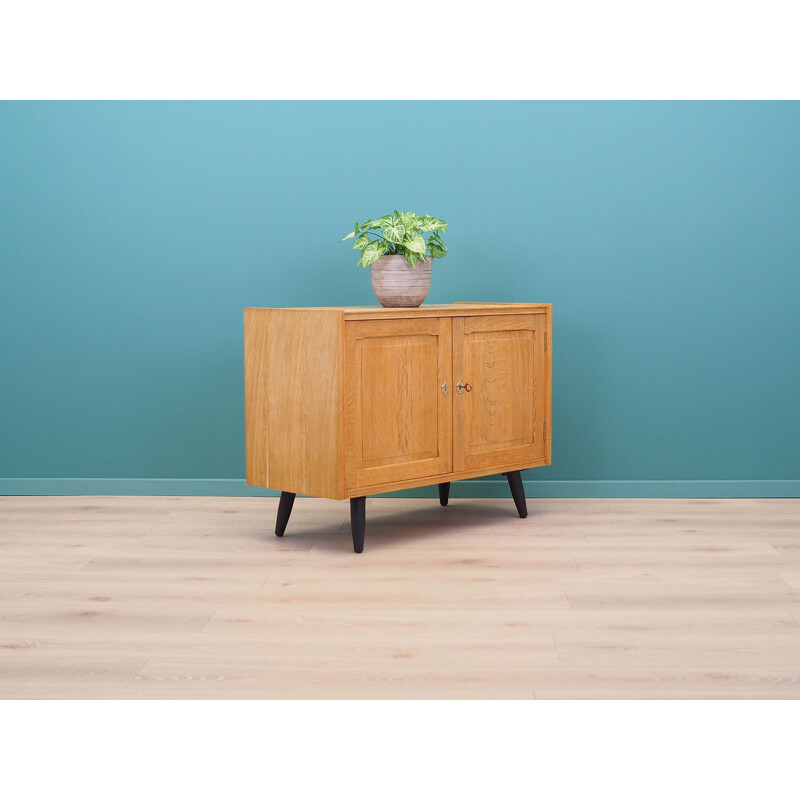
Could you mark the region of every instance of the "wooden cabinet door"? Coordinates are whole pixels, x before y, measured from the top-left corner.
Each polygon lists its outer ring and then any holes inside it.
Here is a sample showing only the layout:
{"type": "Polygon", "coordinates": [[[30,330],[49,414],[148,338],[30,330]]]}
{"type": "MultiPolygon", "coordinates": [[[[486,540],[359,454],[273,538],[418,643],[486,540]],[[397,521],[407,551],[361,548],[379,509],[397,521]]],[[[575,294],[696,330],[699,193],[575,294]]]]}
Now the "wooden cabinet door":
{"type": "Polygon", "coordinates": [[[549,372],[546,361],[545,342],[547,319],[546,314],[481,316],[453,318],[453,382],[461,381],[467,386],[460,394],[454,393],[454,423],[453,442],[455,471],[497,467],[503,469],[517,463],[547,458],[545,425],[549,402],[549,372]]]}
{"type": "Polygon", "coordinates": [[[345,403],[346,481],[348,489],[436,475],[450,471],[452,464],[452,320],[447,318],[347,321],[345,328],[345,403]],[[446,380],[449,385],[446,395],[441,388],[446,380]]]}

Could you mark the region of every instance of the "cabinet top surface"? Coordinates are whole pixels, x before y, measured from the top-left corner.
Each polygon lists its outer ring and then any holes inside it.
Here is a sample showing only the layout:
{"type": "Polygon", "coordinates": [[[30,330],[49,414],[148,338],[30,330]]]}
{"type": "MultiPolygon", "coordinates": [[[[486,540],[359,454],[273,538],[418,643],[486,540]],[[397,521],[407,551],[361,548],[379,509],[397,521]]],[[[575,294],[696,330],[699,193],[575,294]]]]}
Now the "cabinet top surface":
{"type": "Polygon", "coordinates": [[[534,303],[495,303],[473,302],[458,302],[449,304],[424,304],[417,308],[386,308],[379,306],[343,306],[303,307],[272,309],[268,308],[263,310],[298,311],[310,312],[314,311],[341,312],[347,319],[363,319],[397,317],[432,316],[458,316],[499,313],[544,313],[550,308],[550,304],[534,303]]]}

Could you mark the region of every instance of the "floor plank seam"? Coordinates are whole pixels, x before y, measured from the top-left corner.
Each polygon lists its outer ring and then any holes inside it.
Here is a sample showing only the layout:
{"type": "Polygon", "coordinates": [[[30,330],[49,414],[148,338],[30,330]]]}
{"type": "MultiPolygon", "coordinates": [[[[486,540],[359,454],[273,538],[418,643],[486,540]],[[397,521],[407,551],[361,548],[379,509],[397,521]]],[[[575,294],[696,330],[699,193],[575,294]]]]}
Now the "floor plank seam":
{"type": "Polygon", "coordinates": [[[141,673],[147,666],[149,664],[150,658],[146,658],[144,663],[137,672],[133,675],[124,688],[126,691],[141,673]]]}
{"type": "Polygon", "coordinates": [[[31,588],[23,593],[22,595],[18,597],[13,601],[9,604],[8,608],[13,608],[16,604],[18,602],[26,597],[31,594],[34,590],[31,588]]]}
{"type": "Polygon", "coordinates": [[[555,634],[551,632],[551,635],[556,653],[557,657],[559,661],[563,660],[560,654],[560,653],[556,639],[555,634]]]}
{"type": "Polygon", "coordinates": [[[216,614],[217,612],[216,610],[211,613],[211,614],[208,619],[205,623],[200,631],[200,634],[204,633],[206,629],[216,614]]]}
{"type": "Polygon", "coordinates": [[[794,588],[791,584],[789,584],[786,580],[781,574],[776,572],[775,574],[778,579],[787,586],[787,587],[790,591],[795,589],[794,588]]]}
{"type": "Polygon", "coordinates": [[[261,591],[272,576],[273,572],[269,572],[267,575],[258,587],[256,591],[261,591]]]}

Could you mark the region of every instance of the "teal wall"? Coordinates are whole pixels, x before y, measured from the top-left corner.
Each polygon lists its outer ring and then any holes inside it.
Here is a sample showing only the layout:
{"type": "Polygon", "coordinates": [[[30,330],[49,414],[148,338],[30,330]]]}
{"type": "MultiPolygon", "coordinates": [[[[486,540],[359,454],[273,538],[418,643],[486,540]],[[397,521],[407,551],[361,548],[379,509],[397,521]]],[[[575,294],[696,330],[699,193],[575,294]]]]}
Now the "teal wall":
{"type": "MultiPolygon", "coordinates": [[[[271,102],[251,103],[0,103],[0,491],[135,490],[240,491],[244,473],[242,307],[373,303],[368,273],[355,268],[355,253],[338,240],[357,219],[401,208],[433,213],[448,220],[450,256],[436,263],[430,300],[534,301],[554,303],[553,466],[526,474],[531,481],[543,480],[541,493],[636,494],[651,480],[654,494],[795,494],[800,469],[800,103],[271,102]],[[73,479],[216,479],[203,483],[69,481],[73,479]]],[[[495,491],[485,480],[472,492],[495,491]]]]}

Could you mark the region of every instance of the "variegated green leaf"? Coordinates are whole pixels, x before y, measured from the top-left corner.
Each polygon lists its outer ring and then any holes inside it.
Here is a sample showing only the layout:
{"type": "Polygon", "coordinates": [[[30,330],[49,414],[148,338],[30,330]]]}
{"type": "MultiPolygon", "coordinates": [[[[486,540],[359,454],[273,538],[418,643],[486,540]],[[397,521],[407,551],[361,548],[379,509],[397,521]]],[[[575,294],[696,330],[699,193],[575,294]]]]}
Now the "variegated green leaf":
{"type": "Polygon", "coordinates": [[[415,253],[424,254],[426,249],[426,244],[425,240],[420,233],[413,232],[415,233],[407,234],[404,238],[402,244],[408,250],[415,253]]]}
{"type": "Polygon", "coordinates": [[[430,253],[433,258],[444,258],[447,254],[447,250],[444,246],[437,243],[433,241],[428,242],[428,246],[430,253]]]}
{"type": "Polygon", "coordinates": [[[442,220],[432,217],[429,215],[425,215],[422,219],[420,226],[420,230],[424,232],[439,231],[444,231],[449,224],[442,220]]]}
{"type": "Polygon", "coordinates": [[[364,250],[368,245],[370,241],[366,233],[362,233],[354,242],[353,249],[360,250],[364,250]]]}
{"type": "Polygon", "coordinates": [[[411,232],[418,229],[422,219],[419,215],[413,212],[401,212],[400,217],[401,221],[404,225],[407,233],[411,232]]]}
{"type": "Polygon", "coordinates": [[[387,248],[385,243],[378,241],[371,241],[362,251],[362,255],[360,261],[363,267],[368,267],[384,254],[387,248]]]}
{"type": "Polygon", "coordinates": [[[340,242],[353,238],[355,235],[355,231],[353,231],[341,239],[340,238],[340,242]]]}
{"type": "Polygon", "coordinates": [[[401,244],[406,231],[405,227],[398,217],[390,217],[392,218],[382,220],[380,224],[380,230],[386,240],[396,244],[401,244]]]}
{"type": "Polygon", "coordinates": [[[418,255],[411,251],[405,250],[404,254],[403,254],[405,258],[411,267],[415,269],[417,264],[418,259],[418,255]]]}

